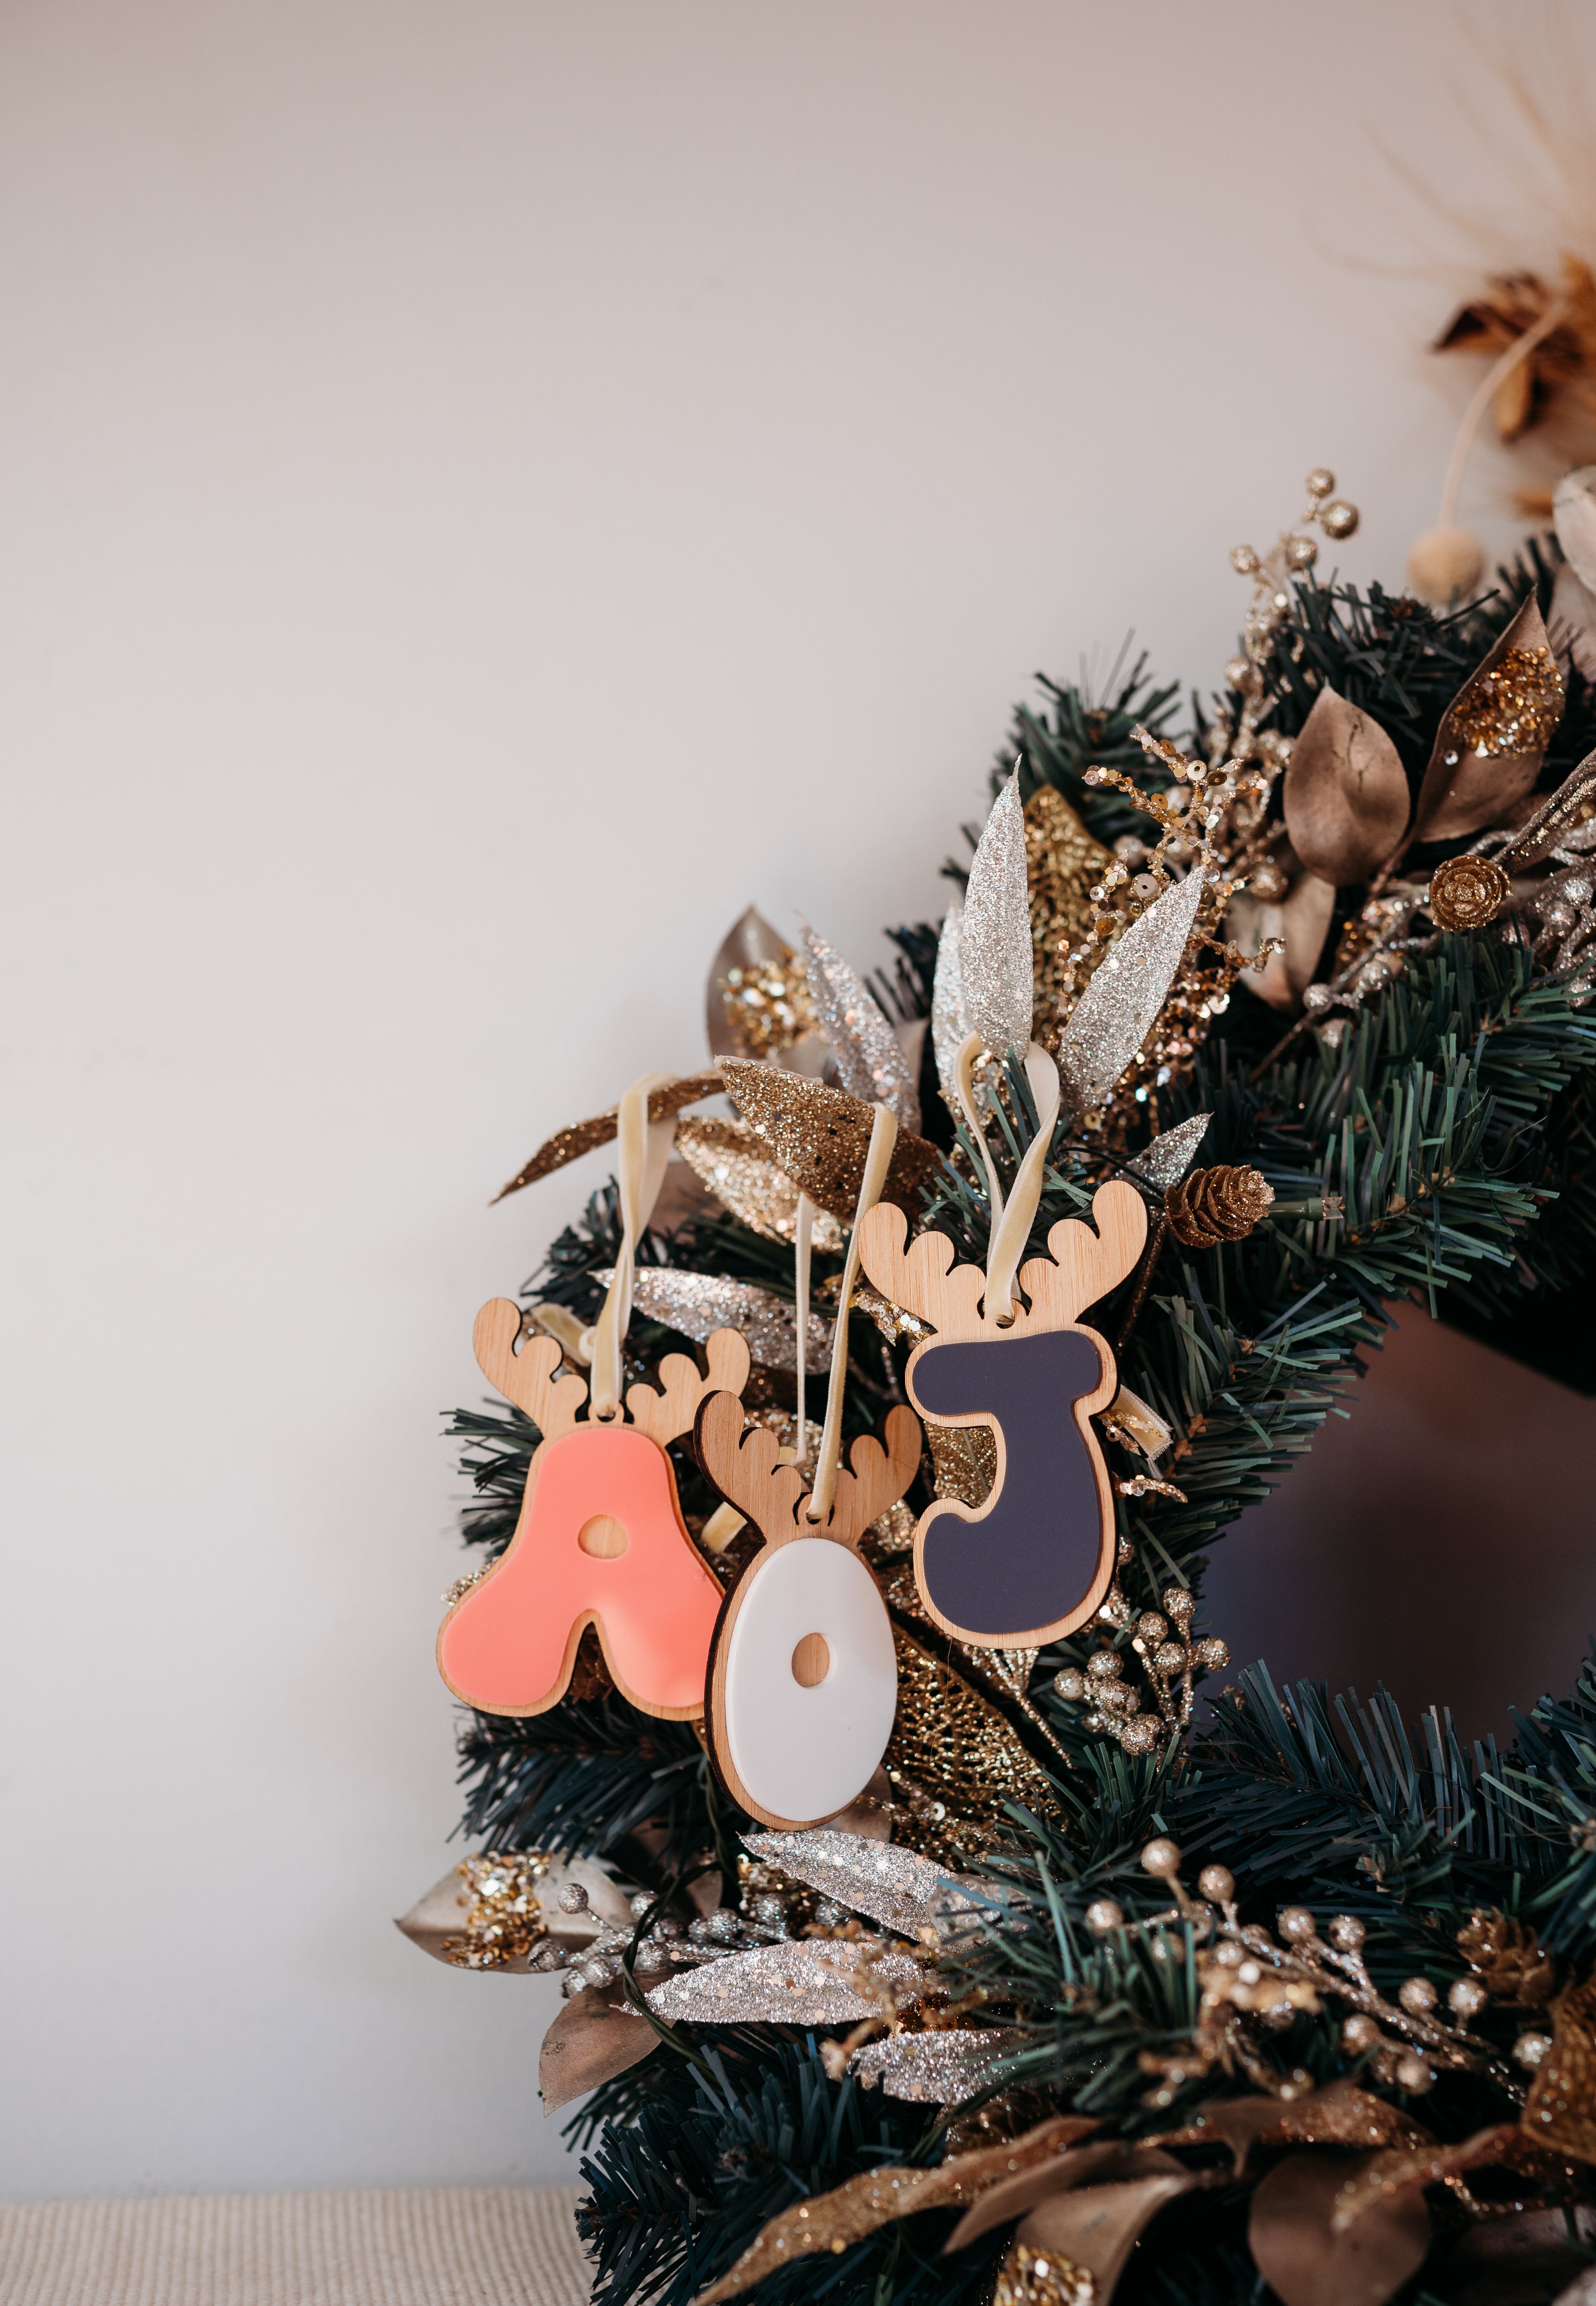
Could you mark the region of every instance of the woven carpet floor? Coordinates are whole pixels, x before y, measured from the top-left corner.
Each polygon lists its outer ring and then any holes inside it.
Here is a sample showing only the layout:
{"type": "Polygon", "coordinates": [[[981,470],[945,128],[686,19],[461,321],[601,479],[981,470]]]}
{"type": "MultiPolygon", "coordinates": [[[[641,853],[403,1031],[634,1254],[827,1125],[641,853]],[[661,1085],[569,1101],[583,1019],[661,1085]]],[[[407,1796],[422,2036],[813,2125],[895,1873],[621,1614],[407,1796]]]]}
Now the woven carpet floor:
{"type": "Polygon", "coordinates": [[[592,2273],[574,2229],[575,2187],[308,2192],[44,2203],[0,2208],[0,2306],[586,2306],[592,2273]]]}

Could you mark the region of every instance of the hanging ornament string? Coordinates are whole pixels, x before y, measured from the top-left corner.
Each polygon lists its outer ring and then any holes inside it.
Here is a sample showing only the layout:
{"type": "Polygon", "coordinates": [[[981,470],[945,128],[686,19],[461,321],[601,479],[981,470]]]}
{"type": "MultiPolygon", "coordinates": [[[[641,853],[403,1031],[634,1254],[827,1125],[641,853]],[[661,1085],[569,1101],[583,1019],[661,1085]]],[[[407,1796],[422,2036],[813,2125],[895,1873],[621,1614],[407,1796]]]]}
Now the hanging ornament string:
{"type": "Polygon", "coordinates": [[[978,1031],[970,1032],[959,1047],[954,1062],[953,1080],[962,1115],[971,1139],[985,1166],[992,1224],[994,1228],[1003,1212],[1004,1197],[975,1097],[973,1069],[984,1048],[983,1038],[978,1031]]]}
{"type": "Polygon", "coordinates": [[[973,1062],[984,1046],[980,1035],[973,1033],[960,1045],[953,1073],[963,1116],[986,1169],[990,1201],[986,1319],[988,1325],[1005,1323],[1012,1314],[1015,1274],[1039,1205],[1046,1164],[1061,1103],[1061,1082],[1056,1063],[1038,1043],[1028,1043],[1024,1069],[1037,1108],[1038,1129],[1022,1160],[1010,1194],[1005,1200],[987,1138],[976,1109],[973,1092],[973,1062]]]}
{"type": "Polygon", "coordinates": [[[661,1189],[675,1132],[674,1115],[651,1123],[648,1118],[649,1094],[675,1078],[670,1074],[650,1073],[633,1085],[621,1098],[618,1110],[619,1196],[623,1231],[619,1252],[598,1320],[582,1340],[592,1362],[590,1417],[606,1422],[621,1410],[622,1351],[632,1311],[636,1246],[646,1229],[661,1189]]]}
{"type": "Polygon", "coordinates": [[[795,1239],[796,1357],[796,1461],[801,1467],[806,1461],[807,1448],[806,1392],[810,1283],[810,1251],[815,1205],[800,1191],[797,1209],[795,1239]]]}
{"type": "MultiPolygon", "coordinates": [[[[889,1105],[877,1104],[839,1294],[825,1415],[818,1451],[814,1488],[806,1510],[810,1522],[824,1521],[830,1513],[834,1495],[841,1447],[841,1422],[849,1345],[849,1313],[859,1261],[858,1228],[866,1216],[880,1199],[886,1179],[898,1131],[897,1118],[889,1105]]],[[[805,1309],[800,1308],[800,1338],[805,1309]]]]}
{"type": "Polygon", "coordinates": [[[1015,1275],[1037,1211],[1061,1101],[1061,1080],[1056,1063],[1045,1049],[1033,1041],[1026,1052],[1025,1071],[1037,1112],[1037,1130],[1021,1161],[1006,1204],[1000,1202],[994,1213],[987,1255],[985,1317],[987,1325],[1008,1323],[1013,1312],[1015,1275]]]}

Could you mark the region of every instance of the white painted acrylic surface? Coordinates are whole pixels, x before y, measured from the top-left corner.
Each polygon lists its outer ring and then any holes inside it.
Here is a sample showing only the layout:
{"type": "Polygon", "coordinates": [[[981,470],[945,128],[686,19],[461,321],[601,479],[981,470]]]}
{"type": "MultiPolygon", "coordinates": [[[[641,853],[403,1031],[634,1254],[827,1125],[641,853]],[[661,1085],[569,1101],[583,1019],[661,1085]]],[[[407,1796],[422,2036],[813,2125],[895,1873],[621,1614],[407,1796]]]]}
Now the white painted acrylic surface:
{"type": "Polygon", "coordinates": [[[731,1760],[743,1784],[764,1810],[798,1824],[831,1817],[859,1796],[879,1765],[892,1730],[898,1686],[891,1623],[879,1591],[866,1567],[849,1549],[830,1539],[799,1538],[755,1560],[727,1644],[725,1704],[731,1760]],[[793,1674],[793,1652],[802,1636],[821,1634],[829,1653],[828,1670],[818,1682],[806,1687],[793,1674]]]}

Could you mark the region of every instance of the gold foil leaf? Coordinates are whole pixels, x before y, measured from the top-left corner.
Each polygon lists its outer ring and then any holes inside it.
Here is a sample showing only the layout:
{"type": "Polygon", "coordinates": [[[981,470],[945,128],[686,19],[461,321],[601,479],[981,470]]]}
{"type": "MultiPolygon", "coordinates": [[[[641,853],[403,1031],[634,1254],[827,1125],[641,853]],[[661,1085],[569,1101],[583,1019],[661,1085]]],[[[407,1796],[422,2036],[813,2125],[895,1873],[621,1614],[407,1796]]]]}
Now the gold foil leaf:
{"type": "Polygon", "coordinates": [[[1342,2188],[1355,2182],[1374,2157],[1350,2157],[1339,2150],[1315,2148],[1290,2155],[1267,2174],[1253,2193],[1247,2239],[1255,2264],[1284,2306],[1382,2306],[1421,2267],[1430,2247],[1431,2226],[1421,2191],[1413,2190],[1379,2199],[1353,2227],[1336,2232],[1331,2222],[1342,2188]]]}
{"type": "MultiPolygon", "coordinates": [[[[1037,2252],[1064,2258],[1094,2276],[1093,2306],[1106,2306],[1143,2230],[1167,2203],[1208,2182],[1204,2174],[1186,2171],[1172,2158],[1153,2149],[1128,2157],[1128,2165],[1139,2174],[1127,2179],[1055,2192],[1037,2206],[1021,2224],[1015,2239],[1037,2252]]],[[[1344,2297],[1337,2306],[1351,2306],[1344,2297]]]]}
{"type": "MultiPolygon", "coordinates": [[[[493,1197],[495,1202],[554,1172],[589,1151],[613,1140],[617,1132],[619,1106],[559,1131],[544,1142],[509,1182],[493,1197]]],[[[652,1091],[648,1100],[648,1118],[653,1123],[675,1115],[687,1106],[721,1092],[723,1086],[719,1072],[712,1069],[682,1078],[652,1091]]]]}
{"type": "MultiPolygon", "coordinates": [[[[730,1058],[722,1065],[725,1083],[744,1116],[788,1176],[820,1208],[851,1225],[863,1178],[874,1118],[873,1106],[838,1089],[800,1075],[730,1058]]],[[[940,1155],[926,1140],[900,1127],[882,1196],[917,1217],[925,1188],[941,1169],[940,1155]]]]}
{"type": "MultiPolygon", "coordinates": [[[[747,1123],[693,1118],[678,1124],[677,1145],[684,1159],[704,1185],[733,1217],[760,1235],[791,1245],[796,1239],[798,1188],[776,1163],[765,1141],[747,1123]]],[[[841,1227],[831,1213],[820,1210],[814,1222],[812,1238],[815,1249],[832,1253],[842,1248],[841,1227]]]]}
{"type": "Polygon", "coordinates": [[[1303,866],[1334,888],[1365,881],[1393,854],[1406,827],[1410,807],[1407,778],[1394,743],[1380,725],[1327,685],[1322,688],[1293,746],[1283,782],[1284,816],[1292,843],[1303,866]]]}
{"type": "Polygon", "coordinates": [[[544,2035],[539,2059],[539,2084],[545,2116],[641,2062],[658,2046],[660,2038],[654,2028],[623,2000],[611,1999],[608,1990],[587,1988],[567,2002],[544,2035]]]}
{"type": "Polygon", "coordinates": [[[1332,2216],[1332,2232],[1345,2233],[1385,2203],[1392,2202],[1404,2193],[1438,2183],[1467,2169],[1498,2162],[1521,2144],[1523,2135],[1515,2124],[1501,2124],[1481,2131],[1457,2145],[1444,2145],[1431,2139],[1415,2146],[1393,2148],[1363,2160],[1338,2191],[1332,2216]]]}
{"type": "Polygon", "coordinates": [[[1532,593],[1443,716],[1419,797],[1414,832],[1421,841],[1459,839],[1506,820],[1514,803],[1532,789],[1547,746],[1562,718],[1565,688],[1532,593]]]}

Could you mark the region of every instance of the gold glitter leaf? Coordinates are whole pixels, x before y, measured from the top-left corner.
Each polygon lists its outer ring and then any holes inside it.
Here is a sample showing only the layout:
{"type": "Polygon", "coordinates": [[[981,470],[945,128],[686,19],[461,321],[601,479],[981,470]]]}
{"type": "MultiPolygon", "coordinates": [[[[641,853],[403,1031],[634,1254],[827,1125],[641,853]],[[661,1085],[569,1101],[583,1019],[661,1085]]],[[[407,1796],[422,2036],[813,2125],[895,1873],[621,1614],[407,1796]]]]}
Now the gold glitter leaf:
{"type": "MultiPolygon", "coordinates": [[[[770,1147],[747,1123],[693,1118],[678,1124],[677,1147],[694,1173],[733,1217],[764,1237],[791,1244],[796,1238],[798,1188],[772,1158],[770,1147]]],[[[812,1237],[815,1250],[834,1253],[843,1243],[838,1218],[822,1210],[815,1218],[812,1237]]]]}
{"type": "Polygon", "coordinates": [[[923,1430],[932,1462],[935,1494],[977,1508],[985,1503],[996,1479],[997,1456],[995,1438],[991,1426],[948,1427],[927,1423],[923,1430]]]}
{"type": "Polygon", "coordinates": [[[1112,854],[1090,835],[1078,815],[1056,787],[1042,783],[1023,806],[1034,983],[1033,1036],[1053,1046],[1059,1029],[1061,1003],[1076,988],[1070,959],[1071,949],[1086,938],[1098,909],[1087,893],[1114,861],[1112,854]]]}
{"type": "Polygon", "coordinates": [[[887,2165],[860,2174],[841,2187],[789,2208],[770,2222],[729,2271],[700,2296],[696,2306],[714,2306],[750,2288],[784,2266],[817,2253],[840,2253],[886,2225],[925,2209],[969,2204],[989,2186],[1061,2151],[1098,2125],[1082,2117],[1060,2115],[1016,2139],[952,2157],[936,2166],[887,2165]]]}
{"type": "Polygon", "coordinates": [[[1586,2163],[1596,2163],[1596,1977],[1566,1988],[1551,2005],[1552,2046],[1538,2065],[1522,2118],[1523,2129],[1540,2143],[1586,2163]]]}
{"type": "MultiPolygon", "coordinates": [[[[587,1152],[612,1141],[617,1134],[619,1106],[558,1132],[545,1142],[493,1198],[494,1203],[568,1165],[587,1152]]],[[[651,1092],[648,1101],[648,1118],[652,1123],[677,1114],[687,1106],[721,1092],[723,1085],[718,1071],[711,1069],[676,1080],[651,1092]]]]}
{"type": "Polygon", "coordinates": [[[1404,2193],[1438,2182],[1468,2169],[1498,2162],[1522,2142],[1522,2132],[1512,2123],[1486,2128],[1459,2144],[1446,2146],[1432,2140],[1413,2147],[1399,2147],[1375,2154],[1349,2176],[1336,2195],[1331,2219],[1332,2233],[1344,2233],[1381,2204],[1388,2204],[1404,2193]]]}
{"type": "Polygon", "coordinates": [[[1057,1799],[1049,1779],[1006,1721],[961,1676],[894,1625],[899,1680],[898,1711],[885,1757],[888,1778],[900,1796],[912,1789],[935,1789],[934,1802],[894,1822],[894,1836],[940,1859],[962,1853],[972,1839],[983,1842],[1003,1818],[1003,1802],[1015,1801],[1044,1817],[1057,1815],[1057,1799]]]}
{"type": "Polygon", "coordinates": [[[1562,718],[1565,688],[1532,593],[1444,714],[1419,796],[1413,834],[1421,841],[1459,839],[1506,820],[1514,803],[1532,789],[1547,746],[1562,718]]]}
{"type": "MultiPolygon", "coordinates": [[[[816,1080],[745,1061],[727,1059],[722,1067],[725,1083],[743,1115],[786,1174],[819,1207],[847,1223],[853,1221],[875,1116],[872,1106],[816,1080]]],[[[917,1217],[924,1189],[941,1167],[940,1155],[926,1140],[900,1127],[882,1196],[917,1217]]]]}

